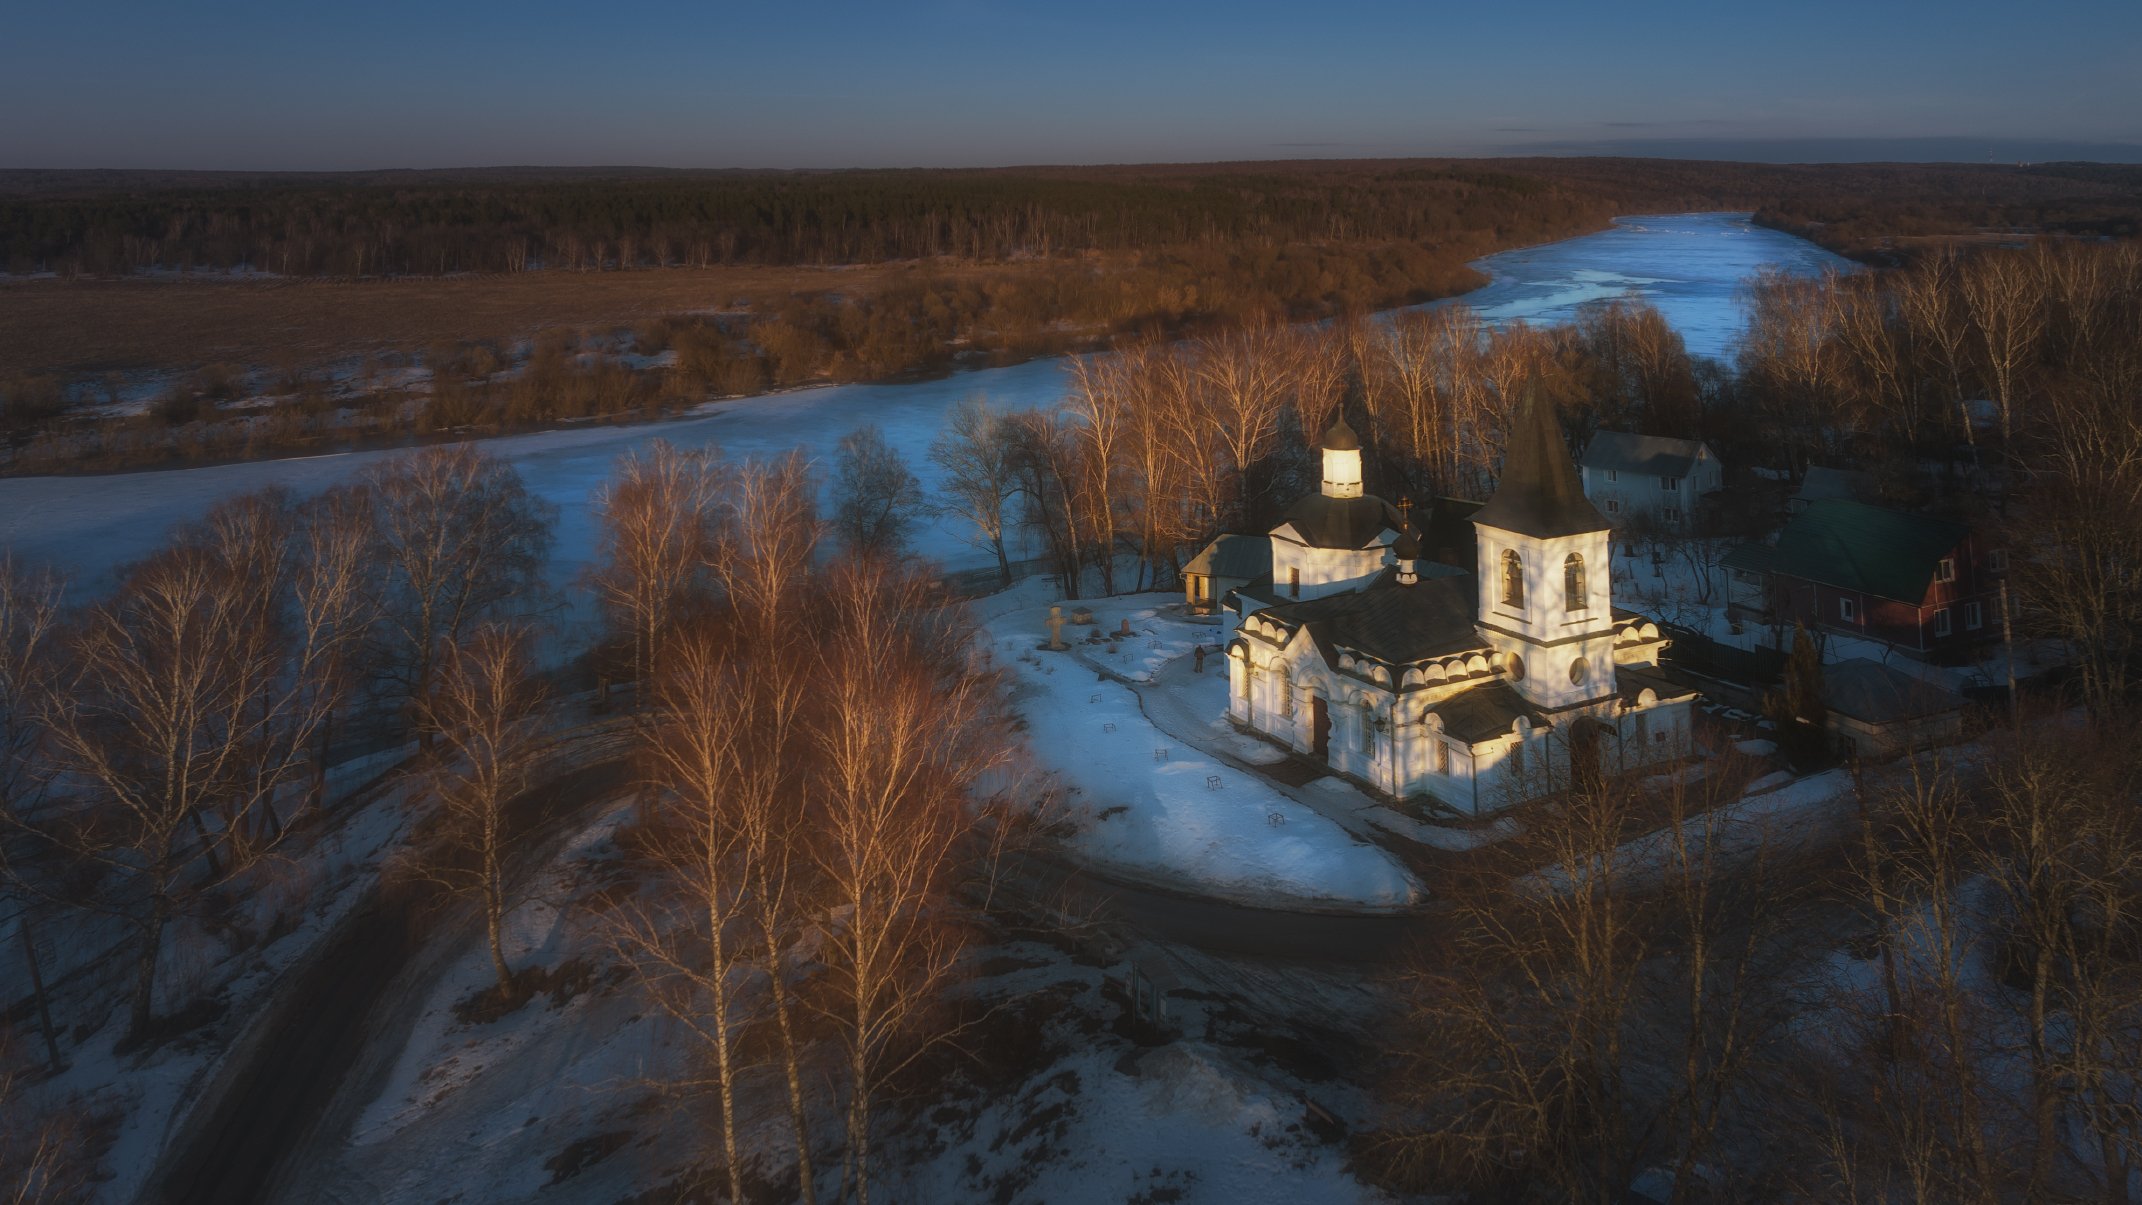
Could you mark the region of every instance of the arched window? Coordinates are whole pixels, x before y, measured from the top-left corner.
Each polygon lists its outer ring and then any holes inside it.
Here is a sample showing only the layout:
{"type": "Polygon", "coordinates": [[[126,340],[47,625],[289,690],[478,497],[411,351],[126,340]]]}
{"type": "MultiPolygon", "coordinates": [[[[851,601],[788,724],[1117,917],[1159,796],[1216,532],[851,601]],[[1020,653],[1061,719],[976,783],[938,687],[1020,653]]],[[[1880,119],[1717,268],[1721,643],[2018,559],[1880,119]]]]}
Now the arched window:
{"type": "Polygon", "coordinates": [[[1505,550],[1501,557],[1502,579],[1502,600],[1504,605],[1518,609],[1525,607],[1523,566],[1517,551],[1505,550]]]}
{"type": "Polygon", "coordinates": [[[1564,562],[1565,609],[1572,612],[1586,609],[1586,585],[1584,561],[1581,555],[1572,552],[1564,562]]]}

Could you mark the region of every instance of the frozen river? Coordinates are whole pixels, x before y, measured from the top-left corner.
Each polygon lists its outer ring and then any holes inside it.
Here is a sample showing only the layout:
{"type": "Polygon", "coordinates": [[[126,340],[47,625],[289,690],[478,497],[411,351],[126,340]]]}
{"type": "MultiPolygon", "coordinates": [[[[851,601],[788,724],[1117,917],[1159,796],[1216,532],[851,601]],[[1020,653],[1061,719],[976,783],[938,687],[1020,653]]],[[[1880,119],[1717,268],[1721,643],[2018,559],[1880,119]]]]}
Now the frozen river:
{"type": "MultiPolygon", "coordinates": [[[[812,457],[828,456],[841,436],[863,423],[877,423],[934,494],[938,481],[926,454],[947,409],[961,398],[980,393],[1002,408],[1028,408],[1053,402],[1066,390],[1063,361],[1054,358],[913,383],[828,386],[717,404],[692,417],[652,424],[553,431],[489,438],[486,447],[513,462],[531,488],[560,506],[556,581],[570,581],[586,563],[594,535],[588,499],[619,455],[658,436],[683,446],[719,445],[731,458],[777,455],[799,447],[812,457]]],[[[1743,215],[1706,213],[1620,219],[1606,232],[1491,256],[1479,263],[1494,281],[1462,299],[1492,321],[1564,322],[1584,303],[1635,291],[1658,306],[1696,354],[1724,356],[1742,324],[1737,294],[1741,280],[1765,263],[1808,274],[1846,262],[1805,241],[1749,224],[1743,215]]],[[[112,569],[157,547],[171,523],[198,517],[219,497],[276,484],[307,492],[343,480],[390,452],[360,452],[117,475],[0,479],[0,542],[28,562],[50,564],[74,577],[78,594],[108,587],[112,569]]],[[[920,532],[916,550],[953,568],[981,567],[994,561],[965,541],[961,523],[945,519],[920,532]]]]}

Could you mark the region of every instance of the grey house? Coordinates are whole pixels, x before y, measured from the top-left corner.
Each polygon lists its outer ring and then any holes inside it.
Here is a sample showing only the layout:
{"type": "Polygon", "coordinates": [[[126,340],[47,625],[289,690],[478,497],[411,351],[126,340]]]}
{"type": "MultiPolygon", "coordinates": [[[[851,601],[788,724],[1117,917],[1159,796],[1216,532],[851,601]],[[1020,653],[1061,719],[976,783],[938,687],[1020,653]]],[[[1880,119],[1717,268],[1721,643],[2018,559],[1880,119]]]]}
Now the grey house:
{"type": "Polygon", "coordinates": [[[1701,441],[1609,431],[1597,431],[1579,463],[1585,495],[1618,527],[1643,518],[1670,529],[1689,526],[1703,497],[1722,488],[1722,465],[1713,452],[1701,441]]]}

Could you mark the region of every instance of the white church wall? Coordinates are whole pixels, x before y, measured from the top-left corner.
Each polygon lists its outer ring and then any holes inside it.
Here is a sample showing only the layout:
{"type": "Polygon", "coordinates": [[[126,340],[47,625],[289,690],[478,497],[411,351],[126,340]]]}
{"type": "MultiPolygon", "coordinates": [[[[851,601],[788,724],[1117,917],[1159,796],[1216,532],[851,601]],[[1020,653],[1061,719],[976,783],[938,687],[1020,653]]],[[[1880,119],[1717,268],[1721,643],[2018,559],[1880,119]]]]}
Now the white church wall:
{"type": "Polygon", "coordinates": [[[1395,533],[1386,531],[1367,549],[1334,549],[1313,547],[1276,535],[1272,538],[1273,586],[1276,593],[1285,598],[1311,599],[1363,588],[1382,572],[1388,540],[1395,539],[1395,533]]]}

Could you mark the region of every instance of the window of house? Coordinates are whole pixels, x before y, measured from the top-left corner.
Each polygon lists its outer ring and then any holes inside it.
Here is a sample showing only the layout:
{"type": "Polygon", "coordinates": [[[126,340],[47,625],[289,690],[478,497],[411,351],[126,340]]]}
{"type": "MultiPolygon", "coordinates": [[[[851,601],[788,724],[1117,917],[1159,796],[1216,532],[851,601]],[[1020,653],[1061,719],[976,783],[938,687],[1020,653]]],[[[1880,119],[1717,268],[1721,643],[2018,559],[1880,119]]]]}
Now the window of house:
{"type": "Polygon", "coordinates": [[[1611,483],[1618,480],[1617,470],[1611,469],[1605,470],[1605,480],[1611,483]]]}
{"type": "Polygon", "coordinates": [[[1681,485],[1681,478],[1662,476],[1659,479],[1662,491],[1677,492],[1681,485]]]}
{"type": "Polygon", "coordinates": [[[1573,553],[1566,558],[1564,565],[1565,609],[1572,612],[1585,609],[1587,588],[1584,562],[1581,555],[1573,553]]]}
{"type": "Polygon", "coordinates": [[[1669,523],[1675,523],[1679,522],[1681,517],[1678,508],[1669,506],[1662,508],[1662,516],[1663,520],[1669,523]]]}
{"type": "Polygon", "coordinates": [[[1619,513],[1620,505],[1617,499],[1606,499],[1604,503],[1604,508],[1607,514],[1611,515],[1619,513]]]}
{"type": "Polygon", "coordinates": [[[1299,597],[1300,589],[1300,571],[1298,567],[1289,567],[1289,591],[1292,596],[1299,597]]]}
{"type": "Polygon", "coordinates": [[[1839,601],[1839,616],[1841,620],[1848,623],[1856,621],[1856,607],[1854,601],[1850,598],[1840,597],[1839,601]]]}
{"type": "Polygon", "coordinates": [[[1524,591],[1523,565],[1517,551],[1505,550],[1501,556],[1502,576],[1502,603],[1514,609],[1521,609],[1525,606],[1524,591]]]}
{"type": "Polygon", "coordinates": [[[1974,601],[1964,604],[1964,623],[1967,630],[1976,630],[1981,628],[1983,624],[1983,610],[1981,602],[1974,601]]]}
{"type": "Polygon", "coordinates": [[[1994,550],[1987,553],[1986,562],[1988,571],[1992,573],[2005,573],[2008,568],[2008,556],[2005,550],[1994,550]]]}
{"type": "Polygon", "coordinates": [[[1935,580],[1942,583],[1949,583],[1955,581],[1955,561],[1951,558],[1942,558],[1937,564],[1935,580]]]}
{"type": "Polygon", "coordinates": [[[1945,637],[1951,634],[1952,628],[1951,610],[1945,607],[1935,611],[1935,636],[1940,637],[1945,637]]]}

